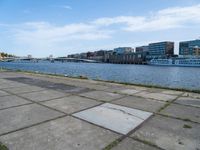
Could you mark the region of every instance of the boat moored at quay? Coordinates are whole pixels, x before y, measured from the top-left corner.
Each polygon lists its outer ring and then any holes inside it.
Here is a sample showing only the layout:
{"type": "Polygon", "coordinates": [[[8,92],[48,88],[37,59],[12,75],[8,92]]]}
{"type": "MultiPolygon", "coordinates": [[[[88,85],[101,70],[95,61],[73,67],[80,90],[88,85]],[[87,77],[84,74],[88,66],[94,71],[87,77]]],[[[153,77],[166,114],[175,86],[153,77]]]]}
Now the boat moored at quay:
{"type": "Polygon", "coordinates": [[[161,59],[152,59],[146,64],[153,65],[169,66],[178,66],[193,67],[200,67],[200,57],[196,58],[192,57],[194,58],[177,58],[161,59]]]}

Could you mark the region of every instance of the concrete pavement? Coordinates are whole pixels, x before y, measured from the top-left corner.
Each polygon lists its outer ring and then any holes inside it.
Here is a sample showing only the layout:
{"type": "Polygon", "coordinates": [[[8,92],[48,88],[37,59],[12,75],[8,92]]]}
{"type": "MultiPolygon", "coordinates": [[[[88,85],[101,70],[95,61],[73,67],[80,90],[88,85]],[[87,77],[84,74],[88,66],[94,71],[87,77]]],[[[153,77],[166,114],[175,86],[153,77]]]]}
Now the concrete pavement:
{"type": "Polygon", "coordinates": [[[127,85],[98,81],[44,75],[4,71],[0,71],[0,150],[5,150],[5,146],[10,150],[91,150],[151,150],[200,150],[200,94],[187,92],[127,85]]]}

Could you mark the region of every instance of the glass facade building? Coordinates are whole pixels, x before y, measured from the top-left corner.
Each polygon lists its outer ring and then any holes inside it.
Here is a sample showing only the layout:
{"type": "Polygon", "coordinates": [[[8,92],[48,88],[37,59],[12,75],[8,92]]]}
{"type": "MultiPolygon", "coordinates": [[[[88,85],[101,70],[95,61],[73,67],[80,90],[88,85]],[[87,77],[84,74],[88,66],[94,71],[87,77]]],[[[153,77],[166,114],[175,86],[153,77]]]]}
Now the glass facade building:
{"type": "Polygon", "coordinates": [[[200,56],[200,40],[191,40],[193,41],[188,41],[180,42],[179,45],[179,55],[185,55],[196,56],[200,56]]]}
{"type": "Polygon", "coordinates": [[[134,51],[134,49],[130,47],[118,47],[120,48],[115,48],[114,51],[115,53],[120,54],[129,53],[134,51]]]}
{"type": "Polygon", "coordinates": [[[174,42],[169,42],[165,41],[167,42],[152,43],[149,44],[149,55],[153,57],[166,57],[174,55],[174,42]]]}
{"type": "Polygon", "coordinates": [[[139,46],[141,47],[136,47],[135,52],[148,52],[149,50],[149,46],[139,46]]]}

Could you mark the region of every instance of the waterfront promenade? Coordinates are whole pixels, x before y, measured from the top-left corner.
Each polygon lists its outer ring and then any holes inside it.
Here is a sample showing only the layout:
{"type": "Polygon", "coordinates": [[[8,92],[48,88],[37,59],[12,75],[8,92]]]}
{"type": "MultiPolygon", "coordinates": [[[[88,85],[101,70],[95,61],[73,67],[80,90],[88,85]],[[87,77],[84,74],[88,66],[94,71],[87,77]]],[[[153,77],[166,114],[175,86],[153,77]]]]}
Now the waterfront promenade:
{"type": "Polygon", "coordinates": [[[103,149],[108,150],[168,150],[200,150],[200,94],[189,92],[129,85],[81,79],[26,73],[4,71],[0,71],[0,150],[6,150],[6,146],[10,150],[99,150],[103,149]]]}

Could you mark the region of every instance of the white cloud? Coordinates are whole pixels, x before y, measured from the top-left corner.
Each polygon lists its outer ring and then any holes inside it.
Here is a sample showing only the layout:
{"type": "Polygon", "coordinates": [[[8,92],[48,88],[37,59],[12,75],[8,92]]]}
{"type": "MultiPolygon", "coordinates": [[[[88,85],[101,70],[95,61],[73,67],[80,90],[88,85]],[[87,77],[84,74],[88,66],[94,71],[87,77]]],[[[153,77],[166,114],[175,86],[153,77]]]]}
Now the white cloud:
{"type": "Polygon", "coordinates": [[[15,35],[16,40],[24,42],[25,40],[26,42],[30,41],[30,42],[35,40],[36,41],[40,40],[41,41],[47,41],[54,42],[74,40],[95,40],[105,38],[109,38],[110,36],[111,31],[101,30],[100,30],[94,26],[89,24],[79,23],[81,24],[70,24],[63,26],[56,26],[46,22],[28,22],[28,23],[21,24],[19,28],[14,31],[15,32],[14,37],[15,35]]]}
{"type": "MultiPolygon", "coordinates": [[[[28,22],[20,24],[14,25],[0,24],[0,26],[5,28],[10,31],[9,39],[12,39],[12,43],[24,49],[36,50],[41,51],[52,49],[65,49],[71,47],[77,47],[78,45],[83,46],[80,44],[86,42],[89,43],[91,42],[91,46],[98,46],[92,44],[93,41],[109,40],[114,42],[109,44],[114,44],[115,36],[120,39],[122,38],[119,32],[124,33],[135,33],[151,31],[157,32],[158,31],[164,31],[168,29],[174,29],[179,28],[179,29],[187,27],[191,28],[195,25],[200,26],[200,15],[199,11],[200,9],[200,5],[194,5],[196,6],[184,7],[177,7],[164,9],[156,12],[150,13],[145,16],[124,16],[110,17],[100,18],[93,20],[89,22],[69,24],[64,25],[60,26],[47,22],[28,22]]],[[[66,5],[65,6],[66,9],[71,8],[66,5]]],[[[120,46],[119,39],[117,45],[120,46]]],[[[129,42],[133,42],[131,38],[129,42]]],[[[84,50],[88,47],[83,47],[84,50]]],[[[124,37],[127,34],[123,34],[124,37]]]]}
{"type": "Polygon", "coordinates": [[[73,44],[75,48],[81,41],[91,41],[91,42],[96,40],[107,39],[111,37],[112,31],[100,29],[90,24],[81,23],[77,24],[69,24],[62,26],[58,26],[51,24],[47,22],[29,22],[18,25],[15,25],[14,29],[12,29],[12,42],[17,47],[21,47],[26,50],[28,50],[37,51],[32,53],[38,53],[35,55],[39,55],[39,53],[49,53],[49,49],[50,50],[54,49],[54,55],[57,53],[56,50],[63,50],[69,48],[70,48],[73,44]]]}
{"type": "Polygon", "coordinates": [[[14,32],[14,36],[17,41],[26,42],[32,42],[43,41],[45,44],[45,41],[54,42],[74,40],[97,40],[102,39],[111,38],[114,31],[111,30],[113,25],[118,25],[116,32],[121,30],[127,32],[150,31],[154,31],[163,30],[181,27],[187,26],[187,23],[200,24],[200,15],[199,11],[200,9],[200,5],[194,5],[196,6],[184,7],[177,7],[164,9],[146,16],[122,16],[107,18],[100,18],[90,22],[82,23],[71,24],[67,24],[63,26],[58,26],[51,24],[47,22],[29,22],[16,26],[14,32]]]}
{"type": "Polygon", "coordinates": [[[64,5],[60,7],[63,7],[61,8],[70,9],[71,11],[72,7],[68,5],[64,5]]]}
{"type": "Polygon", "coordinates": [[[72,10],[72,7],[69,5],[51,5],[51,7],[63,8],[64,9],[72,10]]]}
{"type": "Polygon", "coordinates": [[[127,31],[134,31],[132,32],[139,31],[154,31],[163,30],[187,26],[188,22],[190,24],[200,24],[200,14],[199,12],[200,8],[200,4],[188,7],[176,7],[164,9],[146,16],[122,16],[107,18],[100,18],[94,21],[93,23],[100,26],[110,26],[114,24],[121,24],[121,29],[127,31]]]}

